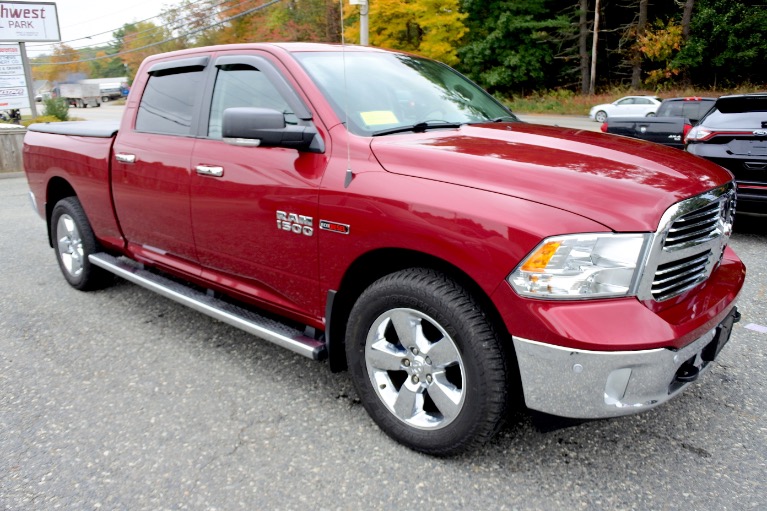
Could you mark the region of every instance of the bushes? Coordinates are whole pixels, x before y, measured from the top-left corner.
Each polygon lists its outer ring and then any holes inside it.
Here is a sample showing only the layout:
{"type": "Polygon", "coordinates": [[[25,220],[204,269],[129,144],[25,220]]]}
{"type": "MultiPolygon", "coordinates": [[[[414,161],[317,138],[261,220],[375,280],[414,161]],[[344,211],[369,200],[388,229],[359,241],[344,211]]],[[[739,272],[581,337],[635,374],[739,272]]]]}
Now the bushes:
{"type": "Polygon", "coordinates": [[[21,122],[23,126],[27,127],[31,124],[35,123],[58,122],[62,120],[52,115],[45,115],[43,116],[39,116],[35,119],[26,119],[21,122]]]}
{"type": "Polygon", "coordinates": [[[69,113],[69,105],[67,100],[62,98],[50,98],[44,100],[45,110],[44,108],[43,116],[55,117],[58,121],[67,121],[69,113]]]}

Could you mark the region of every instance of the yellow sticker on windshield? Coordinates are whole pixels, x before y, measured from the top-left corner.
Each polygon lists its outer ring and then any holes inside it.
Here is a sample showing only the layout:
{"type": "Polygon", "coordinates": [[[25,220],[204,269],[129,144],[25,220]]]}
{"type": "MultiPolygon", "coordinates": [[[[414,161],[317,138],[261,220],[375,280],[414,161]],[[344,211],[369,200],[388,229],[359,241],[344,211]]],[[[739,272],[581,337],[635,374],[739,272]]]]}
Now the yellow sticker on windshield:
{"type": "Polygon", "coordinates": [[[360,115],[367,126],[374,126],[388,124],[395,124],[399,122],[394,112],[381,110],[382,111],[372,111],[360,112],[360,115]]]}

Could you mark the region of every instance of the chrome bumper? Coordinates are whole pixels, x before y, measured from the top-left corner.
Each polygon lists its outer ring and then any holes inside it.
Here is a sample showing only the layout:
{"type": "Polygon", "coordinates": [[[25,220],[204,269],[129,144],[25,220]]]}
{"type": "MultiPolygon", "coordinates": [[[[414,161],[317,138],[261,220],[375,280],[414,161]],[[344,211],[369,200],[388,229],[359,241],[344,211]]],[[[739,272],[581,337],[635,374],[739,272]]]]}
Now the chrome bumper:
{"type": "Polygon", "coordinates": [[[705,372],[729,337],[732,324],[740,317],[734,308],[720,325],[680,350],[661,349],[616,352],[588,351],[564,348],[516,337],[514,339],[526,404],[528,408],[557,416],[586,419],[605,418],[638,413],[659,405],[672,398],[705,372]]]}

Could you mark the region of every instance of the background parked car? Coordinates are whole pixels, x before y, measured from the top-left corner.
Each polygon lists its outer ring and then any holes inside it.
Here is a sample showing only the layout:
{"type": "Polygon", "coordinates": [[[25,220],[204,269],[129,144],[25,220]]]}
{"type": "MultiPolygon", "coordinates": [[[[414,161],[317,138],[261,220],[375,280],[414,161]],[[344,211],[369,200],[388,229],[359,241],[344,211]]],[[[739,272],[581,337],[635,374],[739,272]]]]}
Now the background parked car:
{"type": "Polygon", "coordinates": [[[692,128],[715,104],[717,98],[703,97],[683,97],[663,100],[654,117],[641,116],[633,117],[610,118],[602,125],[601,131],[641,139],[684,150],[684,139],[692,128]]]}
{"type": "Polygon", "coordinates": [[[650,116],[654,116],[662,101],[658,97],[650,96],[627,96],[612,103],[596,105],[590,109],[589,118],[598,122],[605,122],[608,118],[619,117],[650,116]]]}
{"type": "Polygon", "coordinates": [[[685,141],[687,151],[712,161],[727,169],[734,174],[737,183],[738,201],[737,206],[739,211],[767,213],[767,93],[726,96],[719,98],[710,112],[689,132],[685,141]]]}

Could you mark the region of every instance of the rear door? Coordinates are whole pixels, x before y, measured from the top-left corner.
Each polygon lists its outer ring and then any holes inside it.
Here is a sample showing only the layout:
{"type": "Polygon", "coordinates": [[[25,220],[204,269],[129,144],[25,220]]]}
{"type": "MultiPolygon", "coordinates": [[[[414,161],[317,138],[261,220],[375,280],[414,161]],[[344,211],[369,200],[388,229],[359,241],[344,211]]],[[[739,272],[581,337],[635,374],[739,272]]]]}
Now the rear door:
{"type": "MultiPolygon", "coordinates": [[[[209,56],[203,56],[156,63],[150,70],[136,114],[134,125],[129,129],[121,129],[114,145],[112,182],[115,208],[123,232],[134,254],[194,275],[199,274],[190,214],[190,164],[195,141],[194,135],[209,56]]],[[[134,114],[127,108],[125,116],[134,114]]]]}
{"type": "Polygon", "coordinates": [[[306,123],[311,114],[287,79],[285,70],[263,53],[252,53],[247,55],[225,54],[217,57],[211,67],[211,82],[208,86],[209,105],[202,107],[205,111],[201,138],[197,141],[192,154],[191,201],[192,221],[198,257],[204,268],[203,276],[249,298],[278,305],[279,309],[321,317],[318,280],[318,199],[320,182],[327,163],[326,155],[279,147],[255,147],[222,138],[222,117],[226,109],[236,107],[269,108],[283,113],[286,124],[306,123]]]}

